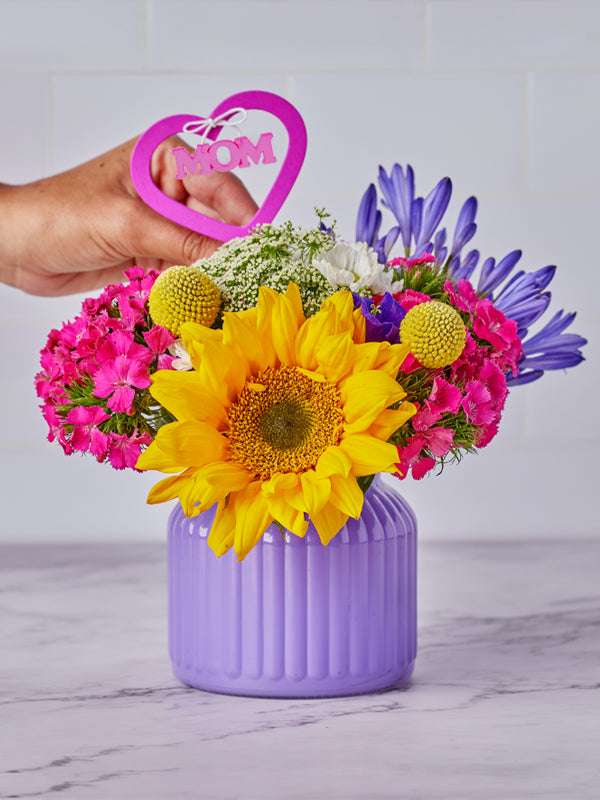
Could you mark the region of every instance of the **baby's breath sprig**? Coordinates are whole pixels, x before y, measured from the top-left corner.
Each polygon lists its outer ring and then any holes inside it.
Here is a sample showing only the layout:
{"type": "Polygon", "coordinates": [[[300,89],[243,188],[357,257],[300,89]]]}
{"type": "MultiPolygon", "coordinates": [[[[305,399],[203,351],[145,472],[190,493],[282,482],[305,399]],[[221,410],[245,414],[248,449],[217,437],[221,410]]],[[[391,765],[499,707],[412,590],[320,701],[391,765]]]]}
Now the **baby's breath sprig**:
{"type": "Polygon", "coordinates": [[[331,285],[312,263],[314,257],[331,249],[335,243],[331,234],[325,230],[296,228],[290,221],[278,226],[267,224],[259,226],[247,237],[231,240],[210,257],[199,261],[195,264],[211,277],[223,296],[223,311],[240,311],[257,305],[259,286],[265,286],[284,293],[291,281],[299,286],[305,313],[309,316],[316,313],[324,299],[332,293],[331,285]]]}

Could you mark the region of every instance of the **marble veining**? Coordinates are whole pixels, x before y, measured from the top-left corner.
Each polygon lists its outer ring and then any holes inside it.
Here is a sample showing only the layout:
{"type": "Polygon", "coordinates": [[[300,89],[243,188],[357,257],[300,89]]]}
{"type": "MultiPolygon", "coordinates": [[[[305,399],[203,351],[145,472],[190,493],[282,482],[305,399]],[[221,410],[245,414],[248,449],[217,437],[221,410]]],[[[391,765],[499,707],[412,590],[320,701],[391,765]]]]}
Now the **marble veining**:
{"type": "Polygon", "coordinates": [[[172,677],[167,653],[165,548],[152,545],[6,546],[0,547],[0,615],[2,622],[2,655],[0,661],[0,798],[72,798],[76,800],[186,800],[256,800],[313,798],[439,800],[558,798],[565,800],[600,798],[600,592],[599,587],[600,541],[573,540],[567,543],[421,544],[419,548],[419,649],[415,674],[409,686],[383,693],[356,697],[309,700],[243,698],[199,692],[181,685],[172,677]]]}

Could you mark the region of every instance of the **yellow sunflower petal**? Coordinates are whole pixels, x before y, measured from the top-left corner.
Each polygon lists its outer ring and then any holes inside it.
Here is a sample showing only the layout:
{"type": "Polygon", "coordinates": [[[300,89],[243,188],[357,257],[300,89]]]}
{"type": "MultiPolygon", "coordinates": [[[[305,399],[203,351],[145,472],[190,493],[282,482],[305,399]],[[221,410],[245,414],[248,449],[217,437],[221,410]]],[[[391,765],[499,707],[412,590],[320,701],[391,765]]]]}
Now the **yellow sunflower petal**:
{"type": "Polygon", "coordinates": [[[239,312],[228,312],[224,315],[223,340],[223,345],[239,350],[245,360],[245,378],[249,378],[270,366],[274,366],[276,359],[276,353],[271,341],[266,341],[257,328],[257,316],[256,309],[248,309],[253,313],[239,312]]]}
{"type": "Polygon", "coordinates": [[[187,471],[182,475],[171,476],[160,481],[152,487],[148,495],[147,504],[156,504],[169,501],[179,497],[180,491],[184,488],[187,483],[193,486],[193,480],[196,470],[193,468],[187,471]]]}
{"type": "Polygon", "coordinates": [[[403,401],[397,410],[387,409],[383,410],[368,429],[368,433],[379,439],[387,441],[388,438],[411,418],[416,413],[417,409],[415,405],[409,402],[403,401]]]}
{"type": "Polygon", "coordinates": [[[348,433],[362,432],[369,428],[381,411],[404,397],[406,393],[393,378],[383,372],[372,370],[348,376],[341,384],[341,392],[344,408],[344,414],[346,422],[345,429],[348,433]]]}
{"type": "Polygon", "coordinates": [[[223,555],[233,546],[236,517],[235,509],[225,500],[219,502],[211,530],[208,537],[207,542],[217,557],[223,555]]]}
{"type": "Polygon", "coordinates": [[[320,344],[328,337],[344,331],[339,315],[333,306],[332,313],[319,312],[306,320],[298,331],[295,343],[295,351],[296,363],[300,366],[312,371],[316,370],[318,366],[317,357],[317,350],[320,344]]]}
{"type": "Polygon", "coordinates": [[[201,343],[210,342],[221,342],[223,338],[223,334],[222,330],[211,328],[195,322],[190,321],[182,324],[180,332],[184,345],[187,348],[188,343],[197,342],[201,343]]]}
{"type": "Polygon", "coordinates": [[[359,308],[354,310],[353,314],[354,332],[354,336],[353,336],[355,343],[364,343],[366,336],[366,319],[359,308]]]}
{"type": "Polygon", "coordinates": [[[260,539],[269,525],[273,522],[273,518],[269,512],[267,502],[261,493],[261,484],[259,480],[248,485],[244,490],[229,499],[235,508],[236,518],[234,537],[234,548],[239,560],[243,560],[249,552],[260,539]]]}
{"type": "Polygon", "coordinates": [[[370,342],[358,345],[357,350],[357,355],[353,371],[356,373],[368,370],[376,370],[384,372],[395,379],[402,364],[409,352],[409,348],[404,344],[391,345],[389,342],[370,342]]]}
{"type": "Polygon", "coordinates": [[[397,344],[391,345],[387,342],[382,342],[373,366],[374,369],[383,370],[392,377],[396,378],[402,364],[406,358],[410,351],[410,345],[406,344],[397,344]]]}
{"type": "Polygon", "coordinates": [[[360,308],[354,310],[353,294],[349,291],[341,289],[325,300],[321,307],[322,309],[335,308],[339,315],[342,322],[343,329],[351,331],[355,343],[363,343],[365,339],[366,325],[364,317],[360,308]]]}
{"type": "Polygon", "coordinates": [[[197,370],[201,363],[203,354],[204,346],[202,342],[191,340],[184,347],[188,355],[193,368],[197,370]]]}
{"type": "Polygon", "coordinates": [[[262,484],[262,493],[266,500],[271,516],[288,530],[299,536],[305,536],[308,523],[304,518],[304,511],[300,508],[293,507],[289,502],[289,497],[300,494],[300,476],[295,473],[276,473],[272,478],[262,484]]]}
{"type": "Polygon", "coordinates": [[[352,475],[345,479],[338,475],[331,476],[331,492],[330,501],[335,507],[348,516],[358,519],[362,510],[364,499],[364,494],[355,478],[352,475]]]}
{"type": "Polygon", "coordinates": [[[154,469],[165,472],[179,472],[191,466],[200,467],[216,461],[222,460],[226,454],[227,440],[207,423],[194,420],[188,420],[181,422],[174,422],[160,428],[154,441],[140,456],[136,465],[141,470],[154,469]]]}
{"type": "Polygon", "coordinates": [[[227,406],[239,393],[243,387],[246,377],[247,370],[242,357],[238,350],[213,343],[207,343],[203,347],[201,360],[197,370],[202,379],[205,389],[204,394],[214,395],[227,406]]]}
{"type": "Polygon", "coordinates": [[[186,323],[180,328],[184,345],[189,354],[194,368],[202,378],[205,393],[216,395],[220,399],[230,399],[233,393],[243,385],[244,375],[244,370],[240,370],[240,354],[234,349],[223,345],[223,331],[210,329],[195,323],[186,323]]]}
{"type": "Polygon", "coordinates": [[[317,463],[316,470],[317,474],[322,477],[327,477],[336,474],[346,477],[350,474],[352,463],[351,459],[337,446],[330,446],[320,457],[317,463]]]}
{"type": "Polygon", "coordinates": [[[344,513],[334,506],[333,503],[328,503],[322,510],[312,516],[311,520],[316,530],[323,545],[327,545],[331,540],[339,531],[347,521],[348,515],[344,513]]]}
{"type": "Polygon", "coordinates": [[[380,440],[366,433],[361,433],[344,436],[338,446],[352,461],[352,473],[356,476],[372,475],[381,472],[396,472],[395,463],[398,459],[398,452],[396,446],[380,440]]]}
{"type": "Polygon", "coordinates": [[[356,373],[368,370],[376,370],[384,372],[395,379],[402,364],[409,352],[409,347],[404,344],[391,345],[388,341],[384,342],[372,342],[361,344],[357,346],[357,354],[355,364],[353,370],[356,373]]]}
{"type": "Polygon", "coordinates": [[[262,487],[262,491],[265,497],[271,497],[297,488],[300,481],[300,476],[295,473],[275,473],[271,478],[263,483],[262,487]]]}
{"type": "Polygon", "coordinates": [[[330,381],[336,383],[351,373],[356,359],[356,348],[350,330],[329,336],[323,340],[317,351],[317,361],[320,372],[330,381]]]}
{"type": "Polygon", "coordinates": [[[180,475],[171,477],[159,482],[150,492],[146,501],[150,504],[162,503],[173,499],[178,498],[184,512],[187,517],[192,517],[197,515],[203,509],[197,505],[197,498],[195,488],[195,478],[198,471],[197,468],[190,468],[180,475]]]}
{"type": "Polygon", "coordinates": [[[191,518],[196,516],[207,508],[201,504],[198,498],[195,476],[191,480],[180,486],[178,495],[180,503],[186,517],[191,518]]]}
{"type": "Polygon", "coordinates": [[[267,498],[267,503],[268,509],[272,517],[287,530],[300,537],[304,536],[308,527],[308,522],[305,518],[304,512],[295,509],[290,506],[283,495],[274,495],[267,498]]]}
{"type": "Polygon", "coordinates": [[[311,517],[320,511],[328,501],[331,489],[330,479],[327,477],[321,477],[313,470],[308,470],[301,475],[301,483],[303,499],[303,504],[306,511],[311,517]]]}
{"type": "Polygon", "coordinates": [[[226,418],[226,412],[222,402],[213,395],[205,393],[202,377],[197,371],[181,372],[171,370],[160,370],[152,376],[151,394],[158,402],[166,408],[180,421],[199,419],[221,430],[226,418]]]}
{"type": "Polygon", "coordinates": [[[233,462],[220,461],[204,466],[196,471],[194,486],[194,491],[197,501],[200,501],[202,510],[209,508],[215,503],[225,498],[228,494],[241,491],[251,482],[253,477],[247,469],[233,462]]]}
{"type": "Polygon", "coordinates": [[[194,369],[198,369],[202,359],[203,345],[208,342],[222,342],[222,331],[213,329],[193,322],[186,322],[180,328],[180,335],[183,342],[184,346],[190,357],[191,362],[194,369]]]}
{"type": "Polygon", "coordinates": [[[356,350],[356,357],[353,371],[356,373],[374,369],[377,361],[380,357],[381,345],[383,343],[377,342],[369,342],[357,345],[356,350]]]}
{"type": "Polygon", "coordinates": [[[273,308],[271,323],[271,331],[275,350],[281,362],[290,365],[295,365],[295,340],[301,326],[305,319],[302,309],[302,304],[298,286],[290,283],[285,295],[278,295],[273,308]]]}
{"type": "Polygon", "coordinates": [[[277,292],[265,286],[260,286],[258,294],[258,300],[256,310],[257,328],[259,329],[264,340],[269,342],[268,347],[273,348],[272,341],[271,326],[273,309],[278,296],[277,292]]]}
{"type": "Polygon", "coordinates": [[[274,290],[265,286],[261,286],[259,289],[257,311],[259,325],[262,327],[270,322],[271,312],[279,294],[274,290]]]}
{"type": "Polygon", "coordinates": [[[306,319],[304,313],[302,300],[299,287],[292,282],[289,282],[288,286],[284,295],[289,302],[297,320],[298,328],[302,325],[306,319]]]}

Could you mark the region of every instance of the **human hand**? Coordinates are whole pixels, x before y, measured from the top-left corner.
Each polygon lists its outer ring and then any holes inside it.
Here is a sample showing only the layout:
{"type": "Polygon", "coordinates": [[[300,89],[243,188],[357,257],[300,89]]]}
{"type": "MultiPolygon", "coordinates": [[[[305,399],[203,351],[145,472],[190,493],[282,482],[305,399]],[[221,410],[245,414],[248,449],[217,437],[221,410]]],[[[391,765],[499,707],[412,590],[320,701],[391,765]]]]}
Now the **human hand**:
{"type": "MultiPolygon", "coordinates": [[[[146,269],[163,269],[174,264],[189,264],[214,252],[221,243],[186,229],[158,215],[140,199],[132,184],[129,169],[131,154],[137,140],[133,139],[109,152],[66,172],[33,183],[17,186],[0,185],[0,280],[31,294],[55,296],[91,290],[122,280],[122,271],[135,264],[146,269]]],[[[170,150],[180,140],[170,139],[161,144],[154,154],[151,169],[154,182],[166,194],[196,210],[234,225],[245,225],[253,216],[258,208],[239,179],[230,172],[215,172],[208,175],[197,175],[182,181],[176,180],[170,150]]]]}

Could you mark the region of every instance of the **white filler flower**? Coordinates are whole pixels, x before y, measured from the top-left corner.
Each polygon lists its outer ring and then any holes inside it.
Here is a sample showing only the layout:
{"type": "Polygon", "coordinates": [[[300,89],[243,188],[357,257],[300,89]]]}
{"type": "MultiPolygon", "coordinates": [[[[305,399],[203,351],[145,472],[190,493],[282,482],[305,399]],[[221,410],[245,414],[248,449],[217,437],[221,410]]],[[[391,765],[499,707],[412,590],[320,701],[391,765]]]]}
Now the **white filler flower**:
{"type": "Polygon", "coordinates": [[[168,349],[169,353],[176,357],[172,363],[172,367],[176,370],[181,371],[188,371],[192,369],[191,359],[185,347],[181,338],[178,338],[168,349]]]}
{"type": "Polygon", "coordinates": [[[388,270],[385,265],[378,261],[377,253],[364,242],[351,243],[347,242],[337,242],[332,249],[313,258],[313,266],[317,268],[328,281],[334,290],[341,288],[346,288],[358,294],[381,294],[399,292],[402,288],[402,281],[393,281],[393,270],[388,270]]]}

